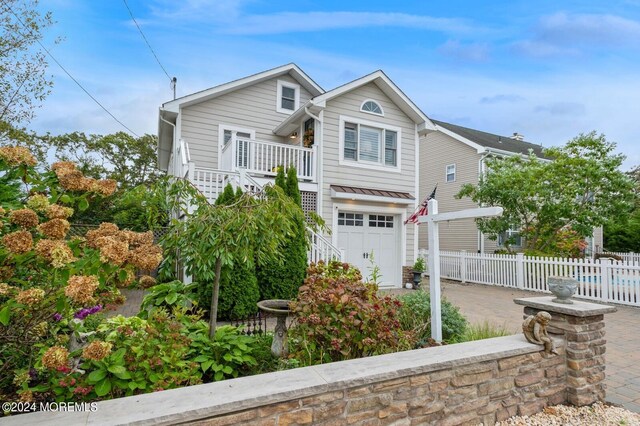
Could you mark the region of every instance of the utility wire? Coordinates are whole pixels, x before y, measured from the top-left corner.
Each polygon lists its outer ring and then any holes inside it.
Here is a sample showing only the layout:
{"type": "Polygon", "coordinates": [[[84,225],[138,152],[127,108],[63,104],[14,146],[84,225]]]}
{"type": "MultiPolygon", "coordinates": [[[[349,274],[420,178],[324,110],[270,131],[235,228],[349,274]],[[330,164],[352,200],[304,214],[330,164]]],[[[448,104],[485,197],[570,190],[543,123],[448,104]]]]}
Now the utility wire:
{"type": "MultiPolygon", "coordinates": [[[[86,89],[81,85],[79,81],[74,78],[70,73],[51,53],[43,44],[38,37],[34,37],[36,41],[40,46],[48,55],[83,91],[99,106],[110,116],[118,123],[124,128],[136,137],[140,136],[132,130],[117,118],[105,107],[86,89]]],[[[11,7],[6,4],[4,0],[0,0],[2,3],[11,13],[18,21],[29,33],[31,36],[31,32],[28,27],[13,10],[11,7]]]]}
{"type": "Polygon", "coordinates": [[[169,80],[173,81],[159,59],[142,30],[140,26],[136,20],[126,0],[123,0],[124,3],[132,19],[139,31],[142,37],[159,65],[169,80]]]}

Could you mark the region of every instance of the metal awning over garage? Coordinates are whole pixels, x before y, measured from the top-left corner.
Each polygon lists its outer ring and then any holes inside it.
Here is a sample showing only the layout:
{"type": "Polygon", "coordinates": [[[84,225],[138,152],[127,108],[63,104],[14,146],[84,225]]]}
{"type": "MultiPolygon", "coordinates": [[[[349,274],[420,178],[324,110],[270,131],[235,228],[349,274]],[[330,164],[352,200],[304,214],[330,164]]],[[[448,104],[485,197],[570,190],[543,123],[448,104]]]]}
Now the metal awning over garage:
{"type": "Polygon", "coordinates": [[[338,185],[330,185],[331,193],[331,198],[379,202],[406,204],[409,205],[415,203],[415,198],[411,193],[357,187],[338,185]]]}

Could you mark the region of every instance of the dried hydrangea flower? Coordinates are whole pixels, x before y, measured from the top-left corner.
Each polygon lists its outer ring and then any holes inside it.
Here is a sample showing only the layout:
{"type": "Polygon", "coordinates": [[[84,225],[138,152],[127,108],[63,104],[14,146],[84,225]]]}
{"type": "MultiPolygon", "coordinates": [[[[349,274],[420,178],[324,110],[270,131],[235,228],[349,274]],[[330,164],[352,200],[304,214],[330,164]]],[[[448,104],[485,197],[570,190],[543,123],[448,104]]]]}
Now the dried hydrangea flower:
{"type": "Polygon", "coordinates": [[[52,219],[47,222],[43,223],[38,226],[38,231],[43,234],[48,238],[60,240],[65,238],[70,229],[70,223],[65,219],[52,219]]]}
{"type": "Polygon", "coordinates": [[[51,169],[57,173],[55,174],[62,174],[68,171],[72,171],[76,169],[76,165],[72,162],[66,161],[62,161],[60,162],[56,162],[52,164],[51,169]]]}
{"type": "Polygon", "coordinates": [[[0,217],[4,217],[5,213],[6,215],[6,210],[2,207],[0,205],[0,217]]]}
{"type": "Polygon", "coordinates": [[[59,346],[53,346],[47,350],[44,354],[42,358],[42,365],[47,368],[55,370],[65,368],[68,366],[69,353],[67,349],[63,347],[59,346]]]}
{"type": "Polygon", "coordinates": [[[10,266],[4,266],[0,267],[0,280],[3,281],[7,281],[11,279],[13,277],[14,273],[14,269],[10,266]]]}
{"type": "Polygon", "coordinates": [[[65,189],[71,191],[86,191],[87,187],[86,179],[82,173],[78,170],[74,170],[58,169],[56,171],[59,181],[60,185],[65,189]]]}
{"type": "Polygon", "coordinates": [[[15,224],[25,229],[32,228],[38,225],[39,221],[38,217],[35,211],[28,208],[24,208],[22,209],[14,210],[10,213],[9,217],[11,223],[15,224]]]}
{"type": "Polygon", "coordinates": [[[25,403],[30,403],[34,401],[33,392],[29,390],[23,390],[16,392],[20,395],[19,400],[19,401],[25,403]]]}
{"type": "Polygon", "coordinates": [[[74,261],[77,260],[73,255],[73,253],[64,241],[57,240],[41,239],[36,245],[35,252],[49,262],[55,268],[61,268],[74,261]]]}
{"type": "Polygon", "coordinates": [[[77,303],[84,305],[93,302],[93,295],[99,286],[99,282],[98,277],[92,275],[88,276],[74,275],[69,278],[68,283],[65,289],[65,295],[77,303]]]}
{"type": "Polygon", "coordinates": [[[0,283],[0,295],[3,296],[9,295],[11,293],[15,290],[15,287],[11,286],[6,283],[0,283]]]}
{"type": "Polygon", "coordinates": [[[110,263],[119,266],[123,264],[127,260],[129,253],[128,244],[125,242],[118,241],[111,237],[101,237],[97,242],[100,252],[100,260],[104,263],[110,263]]]}
{"type": "Polygon", "coordinates": [[[45,195],[41,194],[35,194],[30,197],[26,203],[27,207],[37,212],[45,213],[49,206],[49,200],[45,195]]]}
{"type": "Polygon", "coordinates": [[[15,298],[18,303],[23,304],[29,306],[34,306],[40,303],[44,299],[45,291],[39,288],[31,288],[31,289],[20,291],[15,298]]]}
{"type": "Polygon", "coordinates": [[[152,231],[142,232],[137,232],[126,230],[120,232],[126,235],[129,244],[132,249],[145,245],[152,245],[154,242],[154,236],[152,231]]]}
{"type": "Polygon", "coordinates": [[[156,279],[148,275],[144,275],[140,277],[139,282],[140,286],[145,289],[149,288],[157,284],[156,279]]]}
{"type": "Polygon", "coordinates": [[[17,166],[21,165],[34,166],[38,163],[35,158],[27,148],[18,146],[16,147],[0,147],[0,158],[4,160],[9,166],[17,166]]]}
{"type": "Polygon", "coordinates": [[[33,245],[33,238],[30,232],[26,231],[17,231],[6,235],[2,238],[2,242],[9,251],[14,254],[22,254],[32,249],[33,245]]]}
{"type": "Polygon", "coordinates": [[[82,358],[98,361],[103,359],[111,353],[112,345],[111,343],[103,342],[105,341],[94,340],[82,350],[82,358]]]}
{"type": "Polygon", "coordinates": [[[117,187],[117,181],[110,179],[104,179],[102,180],[95,181],[91,183],[90,190],[98,193],[104,196],[110,196],[116,191],[117,187]]]}
{"type": "Polygon", "coordinates": [[[88,231],[86,234],[87,244],[92,248],[99,248],[98,241],[101,237],[118,235],[119,229],[114,223],[102,222],[97,229],[88,231]]]}
{"type": "Polygon", "coordinates": [[[141,270],[150,271],[158,267],[158,266],[162,260],[162,249],[156,245],[143,245],[130,252],[129,262],[141,270]]]}
{"type": "Polygon", "coordinates": [[[74,212],[72,208],[66,207],[56,204],[52,204],[47,208],[46,214],[49,219],[67,219],[72,216],[74,212]]]}

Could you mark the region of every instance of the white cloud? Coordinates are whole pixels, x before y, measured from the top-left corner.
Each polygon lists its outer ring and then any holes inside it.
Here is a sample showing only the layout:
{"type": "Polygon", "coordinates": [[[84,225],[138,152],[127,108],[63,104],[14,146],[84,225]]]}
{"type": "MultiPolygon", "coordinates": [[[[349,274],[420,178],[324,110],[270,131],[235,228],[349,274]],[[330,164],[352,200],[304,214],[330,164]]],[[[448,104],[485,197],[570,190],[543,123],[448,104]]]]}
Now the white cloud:
{"type": "Polygon", "coordinates": [[[563,12],[541,17],[532,29],[530,38],[513,42],[511,46],[514,51],[533,57],[576,56],[598,48],[619,49],[623,47],[638,48],[640,41],[640,22],[623,17],[609,14],[570,14],[563,12]]]}
{"type": "Polygon", "coordinates": [[[311,32],[334,29],[373,27],[399,27],[444,32],[448,33],[455,32],[468,32],[472,30],[472,26],[460,19],[440,18],[423,15],[414,15],[403,13],[393,13],[332,11],[330,12],[285,12],[263,15],[252,15],[244,16],[239,20],[221,28],[223,32],[231,34],[275,34],[305,32],[311,32]]]}

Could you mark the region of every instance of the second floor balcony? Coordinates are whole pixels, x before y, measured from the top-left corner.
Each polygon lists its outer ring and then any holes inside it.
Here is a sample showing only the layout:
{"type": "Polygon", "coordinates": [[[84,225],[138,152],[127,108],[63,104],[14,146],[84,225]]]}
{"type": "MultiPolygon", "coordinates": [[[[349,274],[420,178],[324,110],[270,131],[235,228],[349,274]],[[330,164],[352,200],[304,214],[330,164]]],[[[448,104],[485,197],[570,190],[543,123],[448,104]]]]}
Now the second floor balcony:
{"type": "Polygon", "coordinates": [[[266,142],[240,138],[233,136],[220,151],[222,170],[235,171],[242,168],[254,176],[274,177],[277,173],[279,167],[284,167],[285,170],[292,166],[296,168],[299,181],[316,182],[316,172],[317,162],[315,146],[311,148],[274,142],[266,142]]]}

